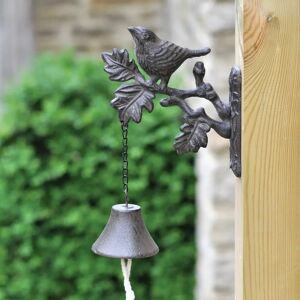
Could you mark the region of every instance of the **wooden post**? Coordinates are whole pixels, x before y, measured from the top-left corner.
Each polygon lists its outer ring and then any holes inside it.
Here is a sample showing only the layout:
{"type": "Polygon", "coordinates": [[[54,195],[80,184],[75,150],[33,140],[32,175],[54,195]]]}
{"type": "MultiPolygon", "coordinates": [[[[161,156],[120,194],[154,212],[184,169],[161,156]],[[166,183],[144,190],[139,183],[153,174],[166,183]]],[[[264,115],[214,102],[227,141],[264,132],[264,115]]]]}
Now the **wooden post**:
{"type": "Polygon", "coordinates": [[[242,128],[243,132],[242,143],[242,180],[236,184],[241,193],[237,198],[237,226],[236,233],[237,249],[236,272],[236,300],[300,300],[300,294],[300,1],[292,0],[244,0],[243,6],[239,0],[237,6],[239,18],[237,29],[238,34],[237,45],[241,58],[240,63],[243,67],[243,115],[242,128]]]}

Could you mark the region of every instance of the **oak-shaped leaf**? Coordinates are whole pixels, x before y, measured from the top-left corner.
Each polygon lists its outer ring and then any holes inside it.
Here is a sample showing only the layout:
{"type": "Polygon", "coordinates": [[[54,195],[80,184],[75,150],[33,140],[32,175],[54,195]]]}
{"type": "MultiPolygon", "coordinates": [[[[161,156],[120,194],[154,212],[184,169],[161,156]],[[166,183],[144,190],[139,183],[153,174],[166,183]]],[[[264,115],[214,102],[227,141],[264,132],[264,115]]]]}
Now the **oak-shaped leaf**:
{"type": "Polygon", "coordinates": [[[110,76],[108,77],[112,80],[117,81],[126,81],[134,78],[137,73],[139,72],[138,69],[137,65],[135,64],[134,60],[130,60],[128,52],[126,49],[120,49],[114,48],[112,53],[107,53],[109,52],[102,53],[102,58],[105,63],[104,69],[110,76]]]}
{"type": "Polygon", "coordinates": [[[203,119],[196,118],[192,117],[185,117],[185,123],[181,126],[180,130],[182,133],[175,138],[174,146],[178,154],[182,154],[188,152],[198,152],[201,147],[206,148],[208,139],[207,137],[207,133],[210,129],[209,125],[203,122],[203,119]]]}
{"type": "Polygon", "coordinates": [[[112,106],[119,111],[119,115],[120,121],[126,124],[128,123],[130,119],[137,123],[141,122],[142,114],[142,110],[144,106],[148,112],[152,111],[154,107],[153,101],[152,101],[155,96],[156,95],[146,88],[138,84],[127,84],[129,85],[124,85],[115,91],[115,98],[111,102],[112,106]]]}

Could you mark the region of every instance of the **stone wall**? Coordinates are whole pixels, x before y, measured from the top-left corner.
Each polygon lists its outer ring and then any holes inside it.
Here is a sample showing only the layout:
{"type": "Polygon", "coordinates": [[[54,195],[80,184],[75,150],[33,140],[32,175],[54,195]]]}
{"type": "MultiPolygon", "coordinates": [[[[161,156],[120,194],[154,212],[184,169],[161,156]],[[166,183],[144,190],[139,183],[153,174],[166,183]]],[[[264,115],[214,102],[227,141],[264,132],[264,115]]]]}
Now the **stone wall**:
{"type": "Polygon", "coordinates": [[[100,51],[112,49],[114,47],[131,47],[132,43],[131,38],[126,28],[132,25],[139,25],[143,24],[158,30],[163,27],[162,24],[163,20],[161,8],[162,7],[161,0],[60,0],[34,0],[34,11],[36,46],[37,52],[50,51],[58,51],[67,48],[75,49],[76,53],[99,56],[100,51]]]}
{"type": "MultiPolygon", "coordinates": [[[[214,132],[210,132],[208,145],[207,149],[201,149],[198,155],[196,167],[196,172],[198,176],[197,199],[198,218],[197,223],[197,238],[198,252],[196,300],[234,300],[234,177],[229,169],[228,141],[217,136],[214,132]]],[[[206,67],[206,81],[210,82],[219,93],[222,99],[228,99],[228,77],[230,70],[234,63],[234,17],[235,12],[233,0],[184,0],[168,0],[166,4],[169,13],[168,22],[169,34],[173,40],[183,45],[196,48],[207,46],[212,48],[211,54],[202,58],[206,67]]],[[[194,62],[189,62],[183,70],[186,86],[192,87],[194,80],[191,73],[194,62]]],[[[216,116],[213,107],[204,100],[194,99],[195,105],[201,104],[210,114],[216,116]]]]}
{"type": "Polygon", "coordinates": [[[6,84],[22,71],[24,67],[29,64],[33,55],[33,47],[34,49],[32,26],[32,9],[31,0],[0,0],[0,113],[3,108],[2,96],[5,91],[6,84]]]}

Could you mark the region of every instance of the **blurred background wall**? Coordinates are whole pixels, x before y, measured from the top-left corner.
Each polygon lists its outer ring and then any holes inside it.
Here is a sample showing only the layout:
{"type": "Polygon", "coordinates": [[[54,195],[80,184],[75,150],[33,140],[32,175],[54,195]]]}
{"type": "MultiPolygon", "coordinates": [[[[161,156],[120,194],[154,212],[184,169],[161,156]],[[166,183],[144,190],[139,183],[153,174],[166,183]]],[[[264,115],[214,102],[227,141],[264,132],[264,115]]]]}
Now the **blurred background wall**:
{"type": "MultiPolygon", "coordinates": [[[[197,227],[198,258],[197,271],[197,285],[196,294],[198,300],[230,300],[234,298],[234,188],[234,178],[228,164],[228,141],[221,138],[212,130],[209,135],[207,149],[200,149],[197,159],[196,170],[198,176],[197,197],[198,212],[197,227]]],[[[190,47],[209,46],[212,50],[211,54],[203,59],[206,66],[206,73],[205,80],[209,82],[215,87],[222,99],[228,99],[228,76],[231,68],[234,64],[234,23],[235,17],[234,0],[223,0],[219,1],[205,0],[200,1],[194,0],[181,1],[177,0],[168,0],[165,4],[169,13],[167,27],[171,32],[171,39],[183,45],[190,47]]],[[[186,87],[194,83],[191,71],[193,62],[188,62],[183,69],[186,87]]],[[[200,100],[201,105],[212,115],[217,116],[211,104],[200,100]]],[[[199,105],[199,99],[197,99],[195,104],[199,105]]]]}
{"type": "Polygon", "coordinates": [[[53,51],[58,51],[68,47],[76,50],[78,54],[94,55],[98,58],[101,51],[110,49],[114,47],[130,47],[132,44],[130,37],[127,33],[127,24],[137,25],[138,24],[144,24],[156,30],[163,28],[164,13],[163,9],[163,2],[159,0],[146,0],[142,1],[134,0],[125,1],[117,0],[63,0],[59,1],[53,0],[33,0],[34,28],[37,52],[52,50],[53,51]]]}
{"type": "Polygon", "coordinates": [[[0,112],[3,107],[3,103],[1,101],[1,95],[5,87],[5,85],[8,81],[13,79],[18,76],[23,67],[29,64],[33,56],[35,44],[33,34],[33,15],[32,11],[33,9],[31,1],[14,0],[10,1],[1,0],[0,3],[0,112]]]}
{"type": "MultiPolygon", "coordinates": [[[[100,51],[123,47],[132,48],[132,40],[126,29],[130,25],[144,25],[151,28],[165,38],[190,48],[208,46],[212,48],[212,53],[204,59],[207,71],[206,80],[214,85],[223,100],[228,98],[228,77],[231,67],[234,63],[234,0],[228,0],[94,0],[0,0],[0,88],[3,92],[7,83],[18,75],[34,56],[45,51],[58,52],[66,48],[73,48],[79,56],[88,56],[93,59],[99,59],[100,51]]],[[[197,194],[197,244],[198,248],[196,296],[198,300],[233,300],[234,264],[234,219],[233,184],[234,178],[228,168],[229,160],[228,143],[210,132],[208,149],[199,152],[195,169],[198,177],[197,194]]],[[[194,85],[191,75],[192,61],[179,70],[184,75],[186,88],[194,85]]],[[[201,101],[209,112],[214,113],[210,105],[201,101]]]]}

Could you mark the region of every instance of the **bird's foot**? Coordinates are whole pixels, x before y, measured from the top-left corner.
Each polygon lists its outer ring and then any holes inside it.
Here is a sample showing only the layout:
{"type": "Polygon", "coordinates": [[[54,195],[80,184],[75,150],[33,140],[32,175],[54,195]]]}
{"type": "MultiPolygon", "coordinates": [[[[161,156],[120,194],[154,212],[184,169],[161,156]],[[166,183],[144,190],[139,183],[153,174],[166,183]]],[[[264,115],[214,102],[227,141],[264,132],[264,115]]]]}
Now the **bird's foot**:
{"type": "Polygon", "coordinates": [[[167,85],[168,83],[162,80],[159,85],[159,87],[158,85],[159,89],[165,93],[167,90],[168,86],[167,85]]]}

